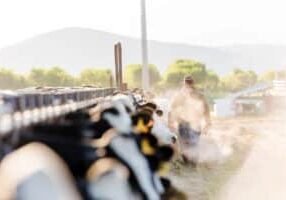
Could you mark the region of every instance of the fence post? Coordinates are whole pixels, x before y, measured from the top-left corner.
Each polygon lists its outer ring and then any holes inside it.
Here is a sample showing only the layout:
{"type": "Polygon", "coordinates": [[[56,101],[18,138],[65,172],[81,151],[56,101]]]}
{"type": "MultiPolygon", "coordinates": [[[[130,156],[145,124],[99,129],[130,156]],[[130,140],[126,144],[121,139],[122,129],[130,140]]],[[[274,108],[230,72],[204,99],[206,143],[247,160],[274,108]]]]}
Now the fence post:
{"type": "Polygon", "coordinates": [[[118,44],[115,44],[114,49],[115,63],[115,85],[118,89],[119,85],[119,75],[118,60],[118,52],[117,48],[118,44]]]}
{"type": "Polygon", "coordinates": [[[115,46],[115,68],[116,80],[116,84],[117,88],[121,90],[122,88],[123,81],[122,66],[122,47],[120,42],[118,42],[115,46]]]}

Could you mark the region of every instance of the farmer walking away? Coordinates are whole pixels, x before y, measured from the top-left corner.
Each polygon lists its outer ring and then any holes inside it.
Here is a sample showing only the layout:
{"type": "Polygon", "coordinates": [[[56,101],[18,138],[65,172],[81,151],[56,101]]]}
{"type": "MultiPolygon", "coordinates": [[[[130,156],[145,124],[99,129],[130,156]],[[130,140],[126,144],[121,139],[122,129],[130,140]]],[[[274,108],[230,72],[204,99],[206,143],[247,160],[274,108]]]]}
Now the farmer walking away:
{"type": "Polygon", "coordinates": [[[169,115],[169,125],[172,131],[179,133],[178,134],[180,145],[180,149],[182,156],[185,161],[189,161],[193,162],[195,159],[189,158],[184,154],[184,150],[189,149],[192,147],[196,147],[199,141],[201,134],[207,134],[207,130],[211,123],[210,118],[209,108],[206,100],[204,96],[195,86],[195,82],[192,76],[186,76],[184,79],[183,86],[173,98],[171,102],[170,110],[169,115]]]}

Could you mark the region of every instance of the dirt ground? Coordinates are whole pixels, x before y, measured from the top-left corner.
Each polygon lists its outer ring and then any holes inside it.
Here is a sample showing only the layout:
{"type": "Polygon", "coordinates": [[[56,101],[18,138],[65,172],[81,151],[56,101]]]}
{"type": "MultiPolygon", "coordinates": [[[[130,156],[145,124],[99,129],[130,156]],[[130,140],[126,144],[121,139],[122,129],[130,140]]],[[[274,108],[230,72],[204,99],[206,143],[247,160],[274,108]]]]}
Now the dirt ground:
{"type": "Polygon", "coordinates": [[[208,163],[206,159],[196,167],[190,166],[186,166],[179,161],[175,161],[169,175],[174,185],[181,189],[187,194],[189,199],[202,200],[218,199],[221,200],[231,200],[269,199],[286,199],[286,192],[285,188],[286,178],[286,156],[285,152],[286,148],[286,123],[285,117],[278,116],[274,117],[243,117],[232,119],[218,119],[214,120],[214,130],[220,130],[216,132],[222,132],[219,137],[219,145],[223,147],[226,141],[227,145],[233,152],[222,161],[215,163],[214,162],[208,163]]]}

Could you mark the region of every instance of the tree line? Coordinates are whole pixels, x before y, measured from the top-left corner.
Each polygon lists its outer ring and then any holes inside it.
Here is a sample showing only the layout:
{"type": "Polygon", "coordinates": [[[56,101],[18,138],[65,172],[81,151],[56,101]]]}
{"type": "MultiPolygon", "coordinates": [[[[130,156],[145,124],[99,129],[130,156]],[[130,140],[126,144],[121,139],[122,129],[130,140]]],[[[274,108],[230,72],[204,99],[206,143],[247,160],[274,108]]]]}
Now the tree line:
{"type": "MultiPolygon", "coordinates": [[[[149,65],[150,82],[154,89],[158,91],[162,91],[174,88],[177,88],[181,86],[183,79],[186,75],[192,75],[196,83],[196,87],[200,89],[209,96],[213,98],[226,95],[228,93],[233,93],[252,86],[260,82],[269,82],[275,79],[275,78],[282,79],[286,77],[285,71],[277,71],[269,70],[262,73],[258,74],[251,70],[245,70],[238,68],[223,76],[219,76],[215,71],[209,69],[202,63],[194,60],[186,59],[178,59],[169,65],[163,74],[161,76],[158,70],[154,65],[149,65]]],[[[132,87],[141,87],[141,65],[129,65],[125,67],[124,73],[125,81],[127,81],[128,85],[132,87]]]]}
{"type": "MultiPolygon", "coordinates": [[[[267,82],[271,81],[275,78],[285,78],[285,72],[283,71],[276,72],[271,70],[258,74],[250,70],[245,70],[237,68],[224,76],[220,76],[214,71],[210,70],[202,63],[194,60],[186,59],[178,59],[171,63],[167,68],[163,74],[160,74],[158,69],[155,65],[149,64],[150,83],[153,89],[157,91],[162,91],[179,87],[185,75],[192,75],[195,80],[197,87],[212,96],[219,96],[228,93],[236,92],[260,82],[267,82]]],[[[39,67],[31,69],[27,74],[19,74],[6,68],[0,68],[0,89],[15,89],[33,86],[71,86],[92,85],[100,87],[109,87],[112,74],[111,70],[107,69],[90,68],[86,68],[81,71],[78,76],[73,76],[60,67],[44,68],[39,67]]],[[[131,64],[123,67],[123,80],[127,83],[129,88],[141,88],[141,76],[142,68],[140,64],[131,64]]]]}
{"type": "Polygon", "coordinates": [[[73,76],[60,67],[44,68],[39,67],[31,69],[27,74],[19,74],[9,69],[5,68],[0,68],[0,89],[18,89],[28,87],[37,86],[35,87],[42,86],[73,86],[92,85],[100,87],[109,87],[110,81],[111,71],[108,69],[101,69],[87,68],[82,70],[78,76],[73,76]]]}

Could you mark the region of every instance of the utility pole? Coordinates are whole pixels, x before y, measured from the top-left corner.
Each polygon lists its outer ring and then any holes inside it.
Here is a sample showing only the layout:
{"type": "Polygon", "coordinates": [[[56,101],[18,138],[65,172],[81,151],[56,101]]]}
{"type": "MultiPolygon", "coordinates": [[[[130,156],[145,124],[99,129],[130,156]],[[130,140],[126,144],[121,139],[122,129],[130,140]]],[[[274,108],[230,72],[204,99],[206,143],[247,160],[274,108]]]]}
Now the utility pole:
{"type": "Polygon", "coordinates": [[[146,12],[146,5],[145,0],[141,0],[141,24],[142,50],[142,86],[144,91],[148,91],[149,89],[149,78],[148,61],[148,52],[147,37],[146,12]]]}
{"type": "Polygon", "coordinates": [[[115,44],[114,48],[115,60],[115,64],[116,84],[117,88],[121,90],[123,86],[123,82],[122,67],[122,47],[120,42],[116,43],[118,44],[115,44]]]}

